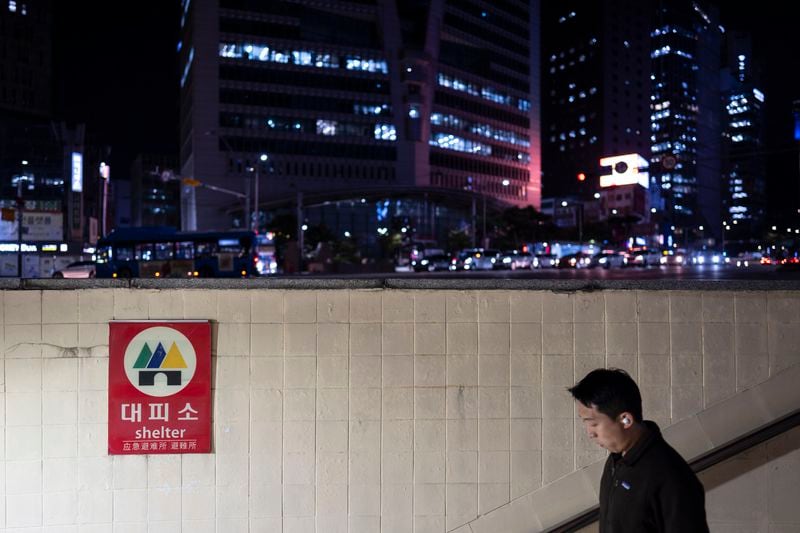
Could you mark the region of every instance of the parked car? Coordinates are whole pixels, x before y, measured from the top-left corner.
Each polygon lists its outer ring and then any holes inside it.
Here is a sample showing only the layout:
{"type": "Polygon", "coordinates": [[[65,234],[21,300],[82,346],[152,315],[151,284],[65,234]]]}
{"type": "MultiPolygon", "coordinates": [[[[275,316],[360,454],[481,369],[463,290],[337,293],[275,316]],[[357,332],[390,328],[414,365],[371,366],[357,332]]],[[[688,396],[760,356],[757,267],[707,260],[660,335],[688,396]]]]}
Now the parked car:
{"type": "Polygon", "coordinates": [[[558,268],[589,268],[593,259],[590,255],[579,252],[580,253],[570,254],[561,257],[558,263],[558,268]]]}
{"type": "Polygon", "coordinates": [[[537,254],[534,258],[533,264],[533,268],[556,268],[558,265],[558,257],[554,254],[537,254]]]}
{"type": "Polygon", "coordinates": [[[697,265],[718,265],[724,263],[724,259],[721,253],[709,250],[697,250],[691,254],[691,263],[697,265]]]}
{"type": "Polygon", "coordinates": [[[425,257],[418,261],[414,262],[413,268],[415,272],[425,271],[434,272],[432,271],[446,270],[455,270],[456,260],[451,255],[445,254],[433,254],[425,257]]]}
{"type": "Polygon", "coordinates": [[[516,250],[511,250],[502,253],[499,258],[500,268],[513,270],[522,269],[529,269],[533,268],[533,255],[528,252],[520,252],[516,250]]]}
{"type": "Polygon", "coordinates": [[[621,268],[627,265],[628,260],[626,254],[620,252],[608,251],[603,251],[593,256],[590,267],[601,267],[606,269],[613,268],[621,268]]]}
{"type": "Polygon", "coordinates": [[[71,263],[62,269],[54,272],[52,278],[94,278],[96,273],[95,266],[97,264],[93,261],[79,261],[71,263]]]}
{"type": "Polygon", "coordinates": [[[661,256],[660,260],[660,264],[664,265],[683,266],[686,262],[686,257],[684,252],[677,252],[665,254],[661,256]]]}
{"type": "Polygon", "coordinates": [[[499,251],[491,249],[484,250],[482,249],[469,249],[463,251],[460,260],[464,270],[490,270],[494,269],[499,257],[499,251]]]}
{"type": "Polygon", "coordinates": [[[638,250],[632,250],[630,253],[629,264],[645,267],[650,266],[660,266],[662,254],[657,250],[640,249],[638,250]]]}

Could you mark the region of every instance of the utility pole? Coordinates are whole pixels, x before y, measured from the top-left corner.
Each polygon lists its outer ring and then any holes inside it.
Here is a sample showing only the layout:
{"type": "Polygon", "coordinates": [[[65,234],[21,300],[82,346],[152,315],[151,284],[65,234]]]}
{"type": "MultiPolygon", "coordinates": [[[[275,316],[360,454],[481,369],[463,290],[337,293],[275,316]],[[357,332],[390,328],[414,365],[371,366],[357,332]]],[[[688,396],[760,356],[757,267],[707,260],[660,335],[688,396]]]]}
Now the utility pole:
{"type": "Polygon", "coordinates": [[[303,271],[303,255],[304,243],[303,220],[303,192],[298,190],[297,193],[297,209],[296,216],[297,220],[298,264],[298,273],[303,271]]]}
{"type": "MultiPolygon", "coordinates": [[[[245,204],[244,213],[245,228],[252,228],[251,222],[250,211],[251,186],[249,178],[245,178],[245,184],[246,192],[240,196],[244,199],[245,204]]],[[[203,135],[210,136],[216,136],[224,145],[226,150],[231,157],[235,156],[235,151],[226,138],[215,130],[206,130],[203,135]]],[[[209,185],[203,184],[204,187],[221,192],[226,192],[231,193],[227,189],[219,188],[214,189],[214,187],[209,185]]],[[[258,200],[256,194],[256,203],[258,200]]],[[[255,170],[257,171],[257,166],[255,170]]]]}
{"type": "Polygon", "coordinates": [[[252,224],[252,230],[258,233],[260,217],[259,203],[260,199],[259,192],[260,172],[261,164],[266,162],[270,157],[266,154],[262,153],[259,157],[259,162],[256,163],[255,176],[255,186],[253,208],[254,214],[252,224]]]}
{"type": "Polygon", "coordinates": [[[110,167],[105,162],[101,162],[99,171],[101,180],[102,196],[102,211],[101,234],[104,238],[107,234],[108,203],[108,187],[110,176],[110,167]]]}
{"type": "Polygon", "coordinates": [[[476,240],[476,232],[477,234],[476,227],[477,222],[476,205],[476,197],[474,191],[472,197],[471,214],[471,218],[472,240],[472,248],[476,248],[477,241],[476,240]]]}
{"type": "MultiPolygon", "coordinates": [[[[180,176],[175,174],[171,169],[160,171],[157,169],[151,174],[160,176],[163,182],[172,181],[177,181],[181,182],[181,187],[192,188],[201,187],[212,191],[230,195],[239,199],[243,199],[246,206],[249,206],[249,189],[248,187],[247,194],[216,186],[204,183],[191,177],[180,176]]],[[[189,216],[190,220],[196,221],[196,214],[193,208],[189,216]]],[[[194,206],[194,202],[192,202],[192,209],[194,206]]]]}
{"type": "Polygon", "coordinates": [[[19,176],[17,184],[17,196],[16,200],[18,220],[17,242],[18,252],[18,277],[22,279],[22,240],[23,232],[22,228],[23,224],[23,210],[24,202],[22,196],[22,188],[23,176],[19,176]]]}

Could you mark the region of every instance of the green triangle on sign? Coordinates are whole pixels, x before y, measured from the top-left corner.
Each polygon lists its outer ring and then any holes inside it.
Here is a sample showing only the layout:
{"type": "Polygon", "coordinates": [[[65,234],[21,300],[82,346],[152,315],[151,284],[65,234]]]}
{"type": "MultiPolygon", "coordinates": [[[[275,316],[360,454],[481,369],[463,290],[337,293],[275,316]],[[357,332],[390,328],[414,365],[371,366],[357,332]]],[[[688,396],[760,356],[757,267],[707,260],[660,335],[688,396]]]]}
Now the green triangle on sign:
{"type": "Polygon", "coordinates": [[[147,343],[144,343],[141,351],[132,368],[146,368],[149,361],[152,355],[152,352],[149,347],[147,343]]]}

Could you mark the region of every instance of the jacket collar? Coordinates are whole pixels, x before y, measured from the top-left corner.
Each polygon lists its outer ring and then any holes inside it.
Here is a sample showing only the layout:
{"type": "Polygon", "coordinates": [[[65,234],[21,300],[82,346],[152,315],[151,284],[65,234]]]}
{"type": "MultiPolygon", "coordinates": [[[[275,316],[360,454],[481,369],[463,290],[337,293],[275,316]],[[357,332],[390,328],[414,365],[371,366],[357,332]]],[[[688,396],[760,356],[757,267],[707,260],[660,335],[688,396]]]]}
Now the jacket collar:
{"type": "Polygon", "coordinates": [[[662,438],[660,430],[657,424],[651,421],[645,420],[643,423],[643,433],[638,441],[628,452],[623,455],[619,454],[618,460],[620,460],[629,466],[634,465],[651,445],[658,440],[662,438]]]}

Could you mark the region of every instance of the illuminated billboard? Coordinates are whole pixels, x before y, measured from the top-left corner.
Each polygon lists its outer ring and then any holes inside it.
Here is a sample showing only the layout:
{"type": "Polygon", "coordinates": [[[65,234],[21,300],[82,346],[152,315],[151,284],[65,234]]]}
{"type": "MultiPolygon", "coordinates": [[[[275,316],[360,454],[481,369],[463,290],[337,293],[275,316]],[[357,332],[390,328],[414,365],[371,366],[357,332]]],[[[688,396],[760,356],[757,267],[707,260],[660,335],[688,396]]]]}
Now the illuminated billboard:
{"type": "Polygon", "coordinates": [[[72,162],[71,169],[72,169],[71,176],[71,190],[77,192],[82,192],[83,170],[83,165],[82,154],[78,152],[72,152],[71,157],[72,162]]]}
{"type": "Polygon", "coordinates": [[[649,188],[649,175],[646,171],[648,163],[641,155],[633,153],[624,155],[605,157],[600,159],[600,167],[611,167],[611,174],[600,175],[600,188],[624,185],[635,184],[639,184],[646,188],[649,188]]]}

